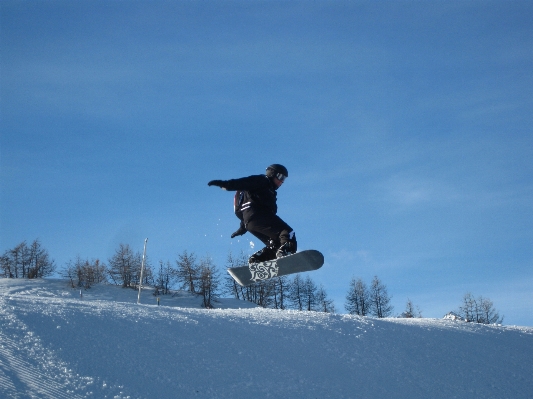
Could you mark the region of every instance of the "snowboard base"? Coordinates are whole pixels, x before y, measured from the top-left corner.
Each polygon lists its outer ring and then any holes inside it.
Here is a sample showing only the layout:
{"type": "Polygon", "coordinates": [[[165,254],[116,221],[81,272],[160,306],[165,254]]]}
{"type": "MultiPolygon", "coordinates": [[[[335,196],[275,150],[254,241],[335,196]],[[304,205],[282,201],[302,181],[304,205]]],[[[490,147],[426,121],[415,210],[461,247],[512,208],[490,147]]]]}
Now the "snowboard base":
{"type": "Polygon", "coordinates": [[[276,277],[296,273],[315,270],[319,269],[324,264],[324,256],[318,250],[305,250],[295,254],[280,258],[268,261],[251,264],[250,266],[245,266],[232,268],[228,268],[228,272],[240,286],[247,286],[259,281],[267,280],[276,277]]]}

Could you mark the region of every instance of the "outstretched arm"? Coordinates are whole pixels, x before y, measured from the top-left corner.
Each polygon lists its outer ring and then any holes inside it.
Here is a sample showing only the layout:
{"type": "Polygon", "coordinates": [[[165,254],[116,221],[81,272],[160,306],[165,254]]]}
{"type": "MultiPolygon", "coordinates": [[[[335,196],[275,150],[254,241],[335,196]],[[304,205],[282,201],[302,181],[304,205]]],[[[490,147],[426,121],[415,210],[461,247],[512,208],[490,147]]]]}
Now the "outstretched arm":
{"type": "Polygon", "coordinates": [[[209,182],[208,181],[208,186],[217,186],[225,190],[227,189],[224,184],[225,182],[221,180],[213,180],[209,182]]]}
{"type": "Polygon", "coordinates": [[[225,190],[232,191],[241,190],[246,191],[262,189],[270,187],[270,182],[268,178],[264,175],[254,175],[252,176],[246,177],[238,179],[224,180],[213,180],[208,183],[208,186],[217,186],[225,190]]]}

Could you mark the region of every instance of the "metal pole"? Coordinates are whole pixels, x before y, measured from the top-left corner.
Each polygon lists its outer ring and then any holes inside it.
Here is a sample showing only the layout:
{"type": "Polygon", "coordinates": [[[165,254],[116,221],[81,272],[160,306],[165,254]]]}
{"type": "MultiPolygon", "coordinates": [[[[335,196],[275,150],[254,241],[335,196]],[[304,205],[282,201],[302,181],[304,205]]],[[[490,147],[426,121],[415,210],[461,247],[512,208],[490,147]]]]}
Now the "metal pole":
{"type": "Polygon", "coordinates": [[[142,285],[143,274],[145,261],[146,249],[148,238],[146,238],[144,242],[144,247],[142,261],[140,278],[139,285],[138,297],[137,304],[140,304],[140,297],[141,293],[142,285]]]}

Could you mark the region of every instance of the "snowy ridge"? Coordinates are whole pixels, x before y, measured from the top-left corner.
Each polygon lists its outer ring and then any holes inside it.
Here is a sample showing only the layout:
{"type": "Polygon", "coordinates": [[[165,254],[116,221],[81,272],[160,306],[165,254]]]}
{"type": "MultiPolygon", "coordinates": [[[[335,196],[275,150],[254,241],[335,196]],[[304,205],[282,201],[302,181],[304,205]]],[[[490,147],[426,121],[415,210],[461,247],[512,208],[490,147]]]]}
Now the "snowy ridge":
{"type": "Polygon", "coordinates": [[[194,296],[164,297],[158,307],[150,291],[143,293],[141,306],[136,304],[137,292],[112,286],[98,286],[84,292],[81,299],[78,290],[70,289],[64,280],[2,280],[0,286],[0,397],[19,398],[250,398],[452,398],[530,398],[533,391],[533,327],[488,326],[441,319],[377,319],[309,312],[279,311],[251,307],[238,309],[250,304],[233,300],[224,300],[217,304],[225,309],[206,310],[199,308],[199,302],[194,296]]]}

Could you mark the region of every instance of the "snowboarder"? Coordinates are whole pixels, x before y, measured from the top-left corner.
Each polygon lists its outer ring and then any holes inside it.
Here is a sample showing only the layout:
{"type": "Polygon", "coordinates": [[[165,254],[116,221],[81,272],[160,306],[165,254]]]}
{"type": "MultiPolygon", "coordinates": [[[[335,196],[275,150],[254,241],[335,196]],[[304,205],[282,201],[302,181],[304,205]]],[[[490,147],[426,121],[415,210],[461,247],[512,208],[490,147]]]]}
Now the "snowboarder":
{"type": "Polygon", "coordinates": [[[266,174],[228,180],[211,180],[207,186],[216,186],[229,191],[237,191],[235,198],[235,212],[241,221],[240,227],[231,237],[242,235],[248,231],[261,241],[266,246],[253,254],[249,259],[250,264],[267,261],[296,253],[297,243],[294,230],[277,215],[277,190],[284,182],[288,175],[288,171],[282,164],[272,164],[266,168],[266,174]]]}

